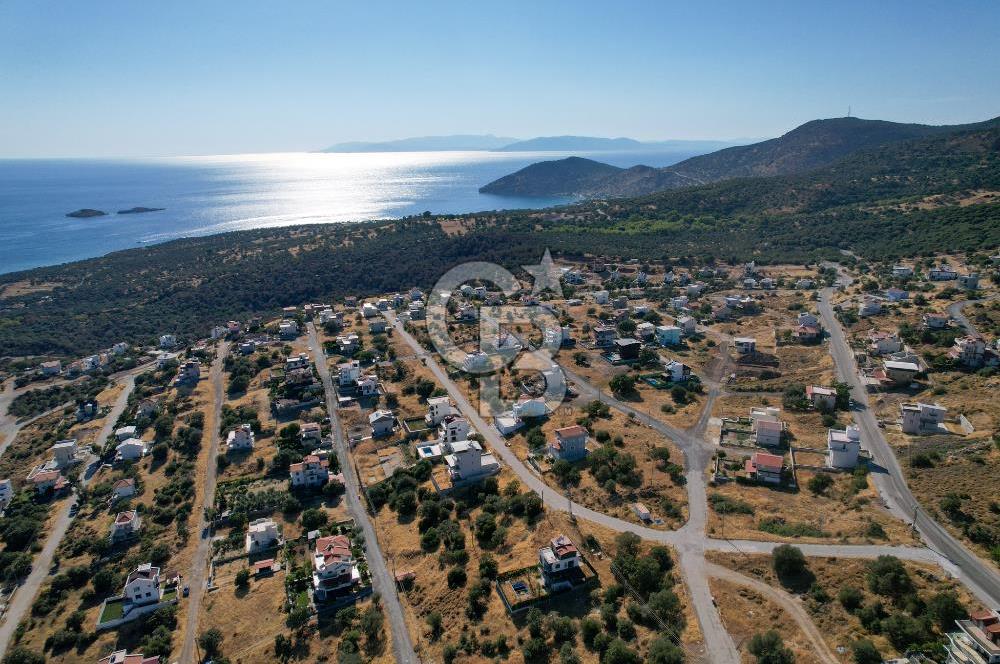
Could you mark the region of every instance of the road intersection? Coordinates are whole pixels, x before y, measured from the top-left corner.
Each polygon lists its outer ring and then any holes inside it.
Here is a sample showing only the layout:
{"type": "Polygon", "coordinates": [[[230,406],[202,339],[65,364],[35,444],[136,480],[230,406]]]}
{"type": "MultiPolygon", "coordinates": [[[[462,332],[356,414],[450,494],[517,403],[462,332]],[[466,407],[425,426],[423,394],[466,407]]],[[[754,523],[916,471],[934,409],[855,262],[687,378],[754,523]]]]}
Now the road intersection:
{"type": "MultiPolygon", "coordinates": [[[[426,351],[395,317],[389,315],[395,332],[423,361],[476,430],[484,436],[492,448],[517,475],[523,485],[539,494],[549,509],[572,512],[573,516],[619,532],[634,532],[645,539],[671,545],[678,551],[681,572],[704,637],[708,660],[714,662],[740,662],[739,652],[724,627],[708,586],[708,579],[719,572],[704,557],[705,551],[716,551],[766,554],[780,544],[774,542],[716,539],[706,535],[707,513],[706,468],[716,449],[704,436],[713,403],[722,391],[718,383],[710,377],[705,384],[709,386],[700,419],[690,428],[678,429],[592,386],[582,377],[564,367],[564,372],[581,396],[598,399],[673,440],[684,451],[690,519],[676,531],[662,531],[637,525],[576,504],[544,483],[541,478],[517,457],[494,427],[481,416],[431,352],[426,351]]],[[[806,556],[873,558],[884,554],[907,560],[936,564],[963,581],[980,600],[995,606],[1000,603],[1000,586],[996,586],[996,575],[985,563],[966,551],[929,517],[923,516],[918,522],[918,529],[932,546],[924,547],[880,545],[796,544],[806,556]]],[[[876,474],[876,486],[890,502],[897,501],[900,506],[915,504],[892,452],[867,409],[854,412],[856,419],[869,419],[876,435],[863,428],[866,441],[872,441],[870,451],[888,465],[888,473],[876,474]]],[[[846,342],[829,306],[829,291],[825,291],[819,307],[832,337],[830,349],[842,377],[852,375],[859,386],[851,355],[845,363],[846,342]]],[[[725,361],[715,368],[716,377],[724,375],[725,361]]],[[[858,403],[866,403],[862,395],[855,395],[858,403]]]]}

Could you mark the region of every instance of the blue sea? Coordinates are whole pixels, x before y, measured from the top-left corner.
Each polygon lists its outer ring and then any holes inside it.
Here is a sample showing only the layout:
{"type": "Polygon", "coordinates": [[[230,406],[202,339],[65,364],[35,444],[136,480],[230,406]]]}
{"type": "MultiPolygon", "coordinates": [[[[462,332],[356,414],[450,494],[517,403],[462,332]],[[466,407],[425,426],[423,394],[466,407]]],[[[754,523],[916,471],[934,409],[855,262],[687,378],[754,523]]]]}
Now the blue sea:
{"type": "MultiPolygon", "coordinates": [[[[399,217],[429,211],[433,213],[459,213],[486,210],[542,207],[569,202],[565,199],[518,198],[479,194],[478,187],[535,162],[569,156],[559,153],[444,152],[411,152],[403,153],[291,153],[137,159],[68,159],[0,160],[0,273],[68,262],[177,238],[256,228],[319,223],[342,223],[399,217]],[[82,207],[108,211],[108,216],[80,219],[64,216],[82,207]],[[139,206],[166,208],[162,211],[118,216],[115,211],[139,206]]],[[[623,167],[636,165],[665,166],[689,158],[693,153],[626,152],[576,153],[623,167]]]]}

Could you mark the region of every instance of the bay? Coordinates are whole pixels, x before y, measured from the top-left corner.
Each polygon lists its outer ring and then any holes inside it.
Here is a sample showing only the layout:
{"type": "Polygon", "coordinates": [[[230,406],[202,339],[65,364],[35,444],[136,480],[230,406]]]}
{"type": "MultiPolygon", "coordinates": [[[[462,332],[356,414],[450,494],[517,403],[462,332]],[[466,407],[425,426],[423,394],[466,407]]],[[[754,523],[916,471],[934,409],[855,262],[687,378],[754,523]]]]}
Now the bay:
{"type": "MultiPolygon", "coordinates": [[[[319,223],[346,223],[374,219],[397,218],[427,211],[444,214],[503,209],[537,208],[570,202],[566,199],[505,197],[478,193],[479,186],[538,161],[562,158],[570,154],[547,152],[536,153],[453,152],[347,153],[281,153],[137,159],[74,159],[0,160],[0,274],[103,255],[110,252],[185,237],[248,229],[319,223]],[[104,210],[108,216],[70,219],[65,214],[83,208],[104,210]],[[120,216],[115,212],[139,206],[165,210],[120,216]]],[[[640,164],[666,166],[688,158],[695,153],[625,152],[573,153],[624,167],[640,164]]]]}

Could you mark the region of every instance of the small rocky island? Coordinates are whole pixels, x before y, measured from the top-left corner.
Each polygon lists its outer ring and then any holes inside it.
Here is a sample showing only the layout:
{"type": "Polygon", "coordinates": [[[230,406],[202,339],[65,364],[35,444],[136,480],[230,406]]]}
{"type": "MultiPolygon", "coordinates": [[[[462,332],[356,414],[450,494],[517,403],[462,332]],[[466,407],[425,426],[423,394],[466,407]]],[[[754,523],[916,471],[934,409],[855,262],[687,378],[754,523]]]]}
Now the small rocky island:
{"type": "Polygon", "coordinates": [[[89,218],[101,216],[105,216],[107,213],[103,211],[94,209],[83,208],[66,214],[67,217],[78,218],[89,218]]]}
{"type": "Polygon", "coordinates": [[[139,206],[117,211],[117,214],[121,215],[124,214],[135,214],[151,212],[160,211],[164,210],[166,208],[144,207],[139,206]]]}

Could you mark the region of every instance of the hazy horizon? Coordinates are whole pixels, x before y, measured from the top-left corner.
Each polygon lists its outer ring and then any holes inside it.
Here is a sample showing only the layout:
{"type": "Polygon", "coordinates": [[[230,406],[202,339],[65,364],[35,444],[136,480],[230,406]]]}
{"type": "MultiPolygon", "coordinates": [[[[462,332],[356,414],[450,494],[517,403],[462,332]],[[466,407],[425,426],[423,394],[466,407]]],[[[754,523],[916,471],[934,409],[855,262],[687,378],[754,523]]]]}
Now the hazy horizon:
{"type": "Polygon", "coordinates": [[[724,2],[698,7],[629,2],[612,6],[596,2],[463,6],[441,3],[338,6],[313,0],[287,5],[251,1],[240,5],[132,3],[64,4],[15,0],[0,5],[0,96],[0,157],[117,157],[238,154],[312,151],[350,141],[376,142],[422,136],[478,134],[519,137],[574,135],[660,140],[732,140],[736,137],[774,137],[812,119],[846,116],[849,106],[857,117],[932,124],[961,124],[1000,115],[998,75],[1000,4],[840,3],[834,6],[724,2]]]}

